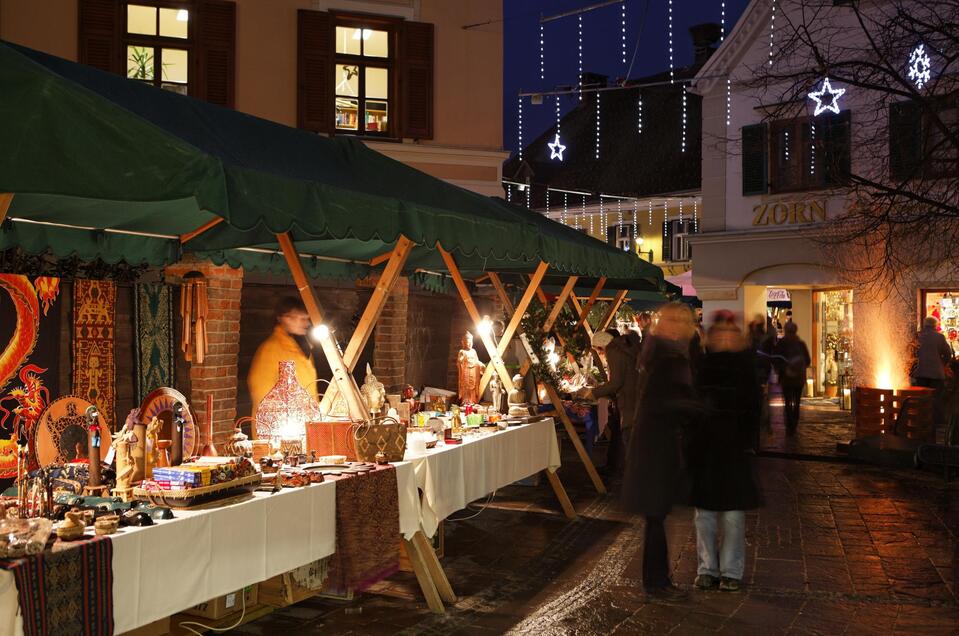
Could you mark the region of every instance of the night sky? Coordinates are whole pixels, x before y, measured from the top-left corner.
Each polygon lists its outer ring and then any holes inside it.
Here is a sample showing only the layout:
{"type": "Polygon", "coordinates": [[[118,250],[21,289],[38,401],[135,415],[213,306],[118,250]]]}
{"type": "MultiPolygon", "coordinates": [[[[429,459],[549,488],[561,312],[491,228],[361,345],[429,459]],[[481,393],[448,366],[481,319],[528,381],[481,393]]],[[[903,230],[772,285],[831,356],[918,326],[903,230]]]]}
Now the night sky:
{"type": "MultiPolygon", "coordinates": [[[[544,24],[545,58],[545,79],[540,79],[539,19],[541,15],[549,17],[574,9],[600,4],[604,0],[504,0],[504,148],[514,152],[517,148],[517,94],[522,91],[552,90],[561,85],[576,86],[578,69],[577,16],[570,16],[544,24]]],[[[668,0],[626,0],[627,22],[627,64],[622,63],[621,7],[618,3],[583,14],[583,71],[608,75],[612,79],[625,77],[639,39],[638,49],[629,77],[637,78],[669,70],[667,24],[668,0]]],[[[722,0],[673,0],[674,65],[677,69],[693,61],[693,49],[688,27],[707,22],[720,22],[722,0]]],[[[523,142],[527,145],[555,122],[554,101],[548,97],[541,106],[533,106],[526,97],[523,111],[524,121],[523,142]]],[[[730,31],[747,5],[749,0],[726,0],[726,33],[730,31]]],[[[562,98],[563,113],[575,105],[576,96],[562,98]]]]}

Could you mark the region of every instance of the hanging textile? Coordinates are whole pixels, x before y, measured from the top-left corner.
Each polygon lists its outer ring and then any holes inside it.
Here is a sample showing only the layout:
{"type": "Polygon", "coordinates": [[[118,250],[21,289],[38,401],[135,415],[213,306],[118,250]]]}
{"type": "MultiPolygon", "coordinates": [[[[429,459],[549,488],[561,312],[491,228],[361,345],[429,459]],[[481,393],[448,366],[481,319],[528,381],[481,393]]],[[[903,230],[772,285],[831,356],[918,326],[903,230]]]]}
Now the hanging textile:
{"type": "Polygon", "coordinates": [[[39,277],[33,280],[18,274],[0,274],[0,329],[0,432],[0,487],[6,487],[17,474],[17,439],[21,432],[28,444],[28,470],[36,469],[37,465],[33,442],[36,422],[52,398],[59,395],[60,327],[59,278],[39,277]]]}
{"type": "Polygon", "coordinates": [[[151,391],[161,387],[170,387],[174,385],[175,369],[173,315],[173,295],[171,287],[163,284],[136,284],[134,292],[134,321],[136,341],[134,349],[135,358],[136,403],[140,404],[151,391]]]}
{"type": "Polygon", "coordinates": [[[116,307],[116,287],[114,282],[78,279],[74,284],[73,394],[95,404],[99,410],[101,418],[111,428],[116,422],[114,415],[115,391],[114,330],[116,307]]]}
{"type": "Polygon", "coordinates": [[[208,282],[200,276],[192,277],[188,274],[181,287],[180,306],[180,313],[182,320],[181,348],[187,361],[194,361],[201,365],[204,361],[208,345],[206,330],[206,326],[208,315],[208,304],[207,300],[208,282]]]}

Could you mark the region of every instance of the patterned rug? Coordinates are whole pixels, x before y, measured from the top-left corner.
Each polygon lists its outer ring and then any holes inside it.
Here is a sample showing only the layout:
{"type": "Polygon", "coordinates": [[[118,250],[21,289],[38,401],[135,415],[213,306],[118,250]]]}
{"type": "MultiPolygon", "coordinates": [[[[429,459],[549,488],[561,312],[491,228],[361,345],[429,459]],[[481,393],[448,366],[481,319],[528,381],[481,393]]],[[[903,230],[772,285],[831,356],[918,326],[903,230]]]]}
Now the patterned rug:
{"type": "Polygon", "coordinates": [[[336,551],[331,558],[330,572],[325,589],[340,594],[350,590],[358,592],[396,572],[399,567],[399,508],[396,475],[394,466],[384,466],[366,474],[338,478],[336,482],[336,551]]]}
{"type": "Polygon", "coordinates": [[[116,421],[114,415],[115,392],[114,327],[116,308],[116,285],[110,281],[76,280],[74,288],[73,394],[89,401],[98,407],[102,420],[112,427],[116,421]]]}
{"type": "Polygon", "coordinates": [[[99,537],[86,541],[54,544],[54,548],[37,555],[19,559],[0,561],[0,567],[13,572],[16,582],[25,636],[112,636],[114,627],[113,618],[112,542],[106,537],[99,537]]]}
{"type": "Polygon", "coordinates": [[[136,403],[141,404],[146,396],[154,389],[173,386],[175,370],[173,312],[173,295],[171,286],[159,284],[137,284],[135,290],[134,299],[135,305],[134,314],[136,341],[135,351],[136,385],[136,403]]]}
{"type": "Polygon", "coordinates": [[[17,431],[22,425],[27,434],[31,452],[30,467],[35,469],[36,463],[33,442],[35,427],[41,413],[51,400],[59,395],[59,375],[61,307],[59,300],[59,278],[39,277],[31,281],[26,276],[15,274],[0,274],[0,374],[0,488],[5,488],[16,474],[16,443],[17,431]]]}

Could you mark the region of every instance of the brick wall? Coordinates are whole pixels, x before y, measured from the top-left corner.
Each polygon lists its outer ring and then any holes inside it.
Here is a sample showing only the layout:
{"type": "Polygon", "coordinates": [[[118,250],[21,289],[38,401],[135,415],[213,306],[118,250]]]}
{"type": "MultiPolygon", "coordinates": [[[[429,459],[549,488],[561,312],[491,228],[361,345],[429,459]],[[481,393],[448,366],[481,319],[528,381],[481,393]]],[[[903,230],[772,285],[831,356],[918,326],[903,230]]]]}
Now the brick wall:
{"type": "Polygon", "coordinates": [[[209,319],[207,323],[207,332],[209,343],[206,359],[200,364],[194,361],[190,366],[190,402],[200,422],[206,422],[206,404],[207,394],[213,394],[213,422],[214,444],[222,448],[232,433],[236,416],[236,408],[241,296],[244,271],[226,266],[215,266],[208,262],[188,260],[166,268],[168,279],[180,279],[189,272],[199,272],[206,278],[208,285],[209,319]]]}
{"type": "MultiPolygon", "coordinates": [[[[375,329],[373,337],[373,371],[379,381],[392,393],[398,392],[406,382],[405,376],[407,359],[407,330],[409,299],[409,283],[407,278],[400,278],[395,285],[384,307],[375,329]]],[[[360,288],[375,287],[378,277],[373,277],[357,282],[360,288]]],[[[357,369],[357,376],[365,376],[365,369],[357,369]]]]}

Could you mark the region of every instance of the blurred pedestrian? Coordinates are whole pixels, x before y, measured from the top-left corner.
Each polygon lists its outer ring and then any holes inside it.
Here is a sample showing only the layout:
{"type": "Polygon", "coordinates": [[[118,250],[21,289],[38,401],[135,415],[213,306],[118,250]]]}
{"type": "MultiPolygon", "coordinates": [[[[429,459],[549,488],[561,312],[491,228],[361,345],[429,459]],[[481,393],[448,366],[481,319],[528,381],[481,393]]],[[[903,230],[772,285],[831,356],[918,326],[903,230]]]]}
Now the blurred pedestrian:
{"type": "Polygon", "coordinates": [[[760,418],[760,428],[769,429],[770,425],[768,392],[770,375],[772,370],[772,356],[776,341],[776,334],[767,318],[757,314],[749,326],[749,345],[754,354],[756,375],[762,394],[760,418]]]}
{"type": "Polygon", "coordinates": [[[640,357],[638,378],[640,385],[637,416],[629,444],[624,483],[624,506],[631,512],[643,515],[646,519],[643,564],[643,585],[649,596],[670,600],[682,599],[685,594],[671,583],[664,522],[673,504],[687,501],[689,482],[681,439],[700,411],[699,404],[695,398],[689,355],[691,340],[695,331],[692,312],[689,307],[681,303],[669,303],[662,308],[658,322],[645,342],[640,357]]]}
{"type": "Polygon", "coordinates": [[[616,415],[609,418],[610,439],[606,467],[607,476],[620,474],[625,460],[625,442],[632,428],[636,410],[637,370],[638,348],[634,347],[627,336],[618,335],[614,336],[609,331],[600,331],[593,335],[591,343],[607,370],[608,381],[591,389],[585,389],[585,398],[590,399],[608,397],[614,401],[616,415]]]}
{"type": "Polygon", "coordinates": [[[811,358],[806,344],[798,337],[798,325],[791,321],[785,324],[783,338],[778,341],[774,348],[775,362],[785,405],[785,412],[786,434],[793,435],[799,425],[801,397],[806,384],[806,371],[811,363],[811,358]]]}
{"type": "Polygon", "coordinates": [[[690,502],[695,508],[698,563],[695,585],[701,589],[740,590],[744,572],[745,546],[745,510],[758,507],[761,500],[753,465],[761,405],[761,393],[755,370],[754,355],[731,313],[723,311],[715,315],[706,337],[706,350],[697,378],[697,391],[705,411],[690,437],[689,456],[692,479],[690,502]],[[718,548],[720,523],[722,527],[722,548],[718,548]]]}
{"type": "Polygon", "coordinates": [[[944,386],[945,367],[953,358],[951,349],[942,333],[938,332],[938,320],[931,316],[924,319],[922,328],[918,334],[917,360],[913,374],[915,385],[940,390],[944,386]]]}

